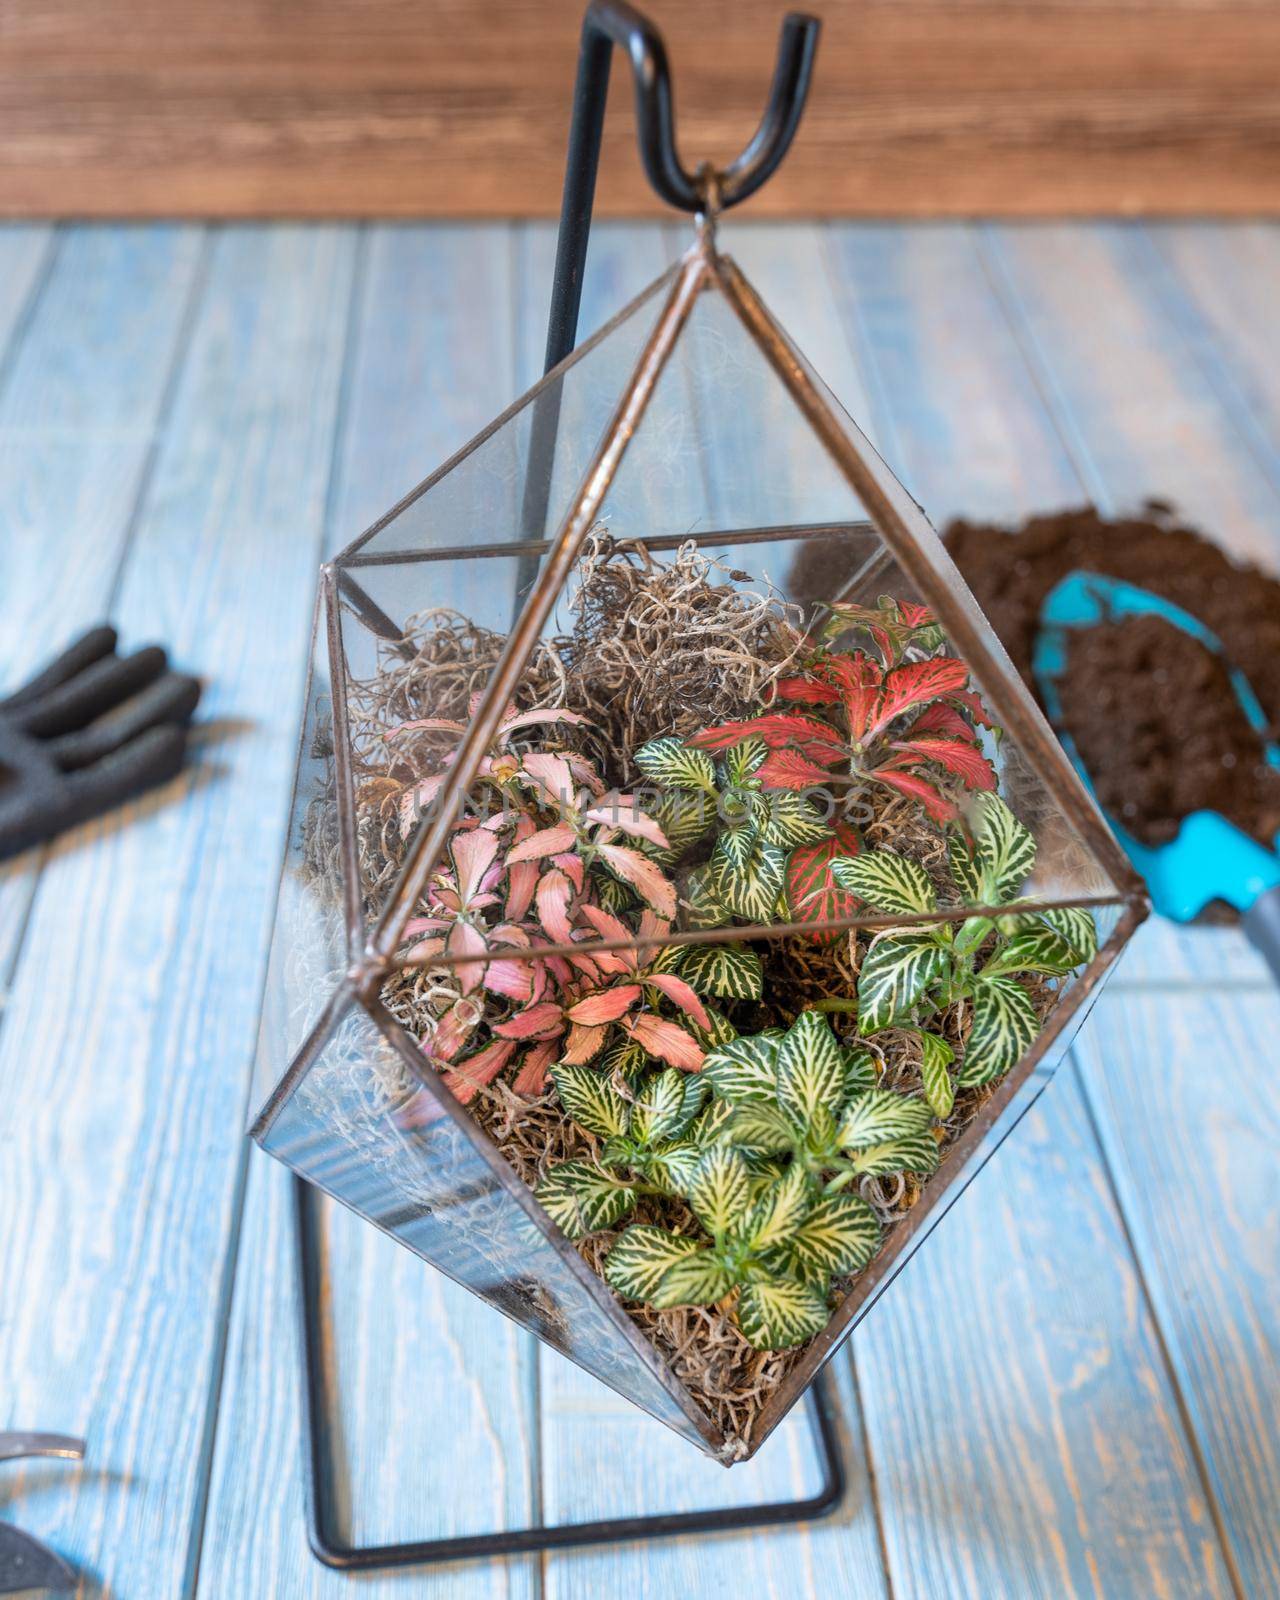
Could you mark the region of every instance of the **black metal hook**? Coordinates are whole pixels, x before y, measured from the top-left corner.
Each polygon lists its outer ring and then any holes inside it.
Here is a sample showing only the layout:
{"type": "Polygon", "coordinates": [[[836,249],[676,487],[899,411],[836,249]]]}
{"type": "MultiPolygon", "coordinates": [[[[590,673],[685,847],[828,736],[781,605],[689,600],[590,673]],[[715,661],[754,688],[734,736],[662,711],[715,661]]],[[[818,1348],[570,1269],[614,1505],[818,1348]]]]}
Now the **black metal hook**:
{"type": "MultiPolygon", "coordinates": [[[[593,206],[612,52],[615,45],[627,51],[633,70],[640,155],[649,182],[660,198],[677,209],[698,213],[706,203],[706,185],[683,166],[676,147],[671,76],[664,42],[655,24],[624,0],[591,0],[584,18],[574,99],[545,366],[548,371],[571,352],[575,341],[583,269],[593,206]]],[[[714,176],[718,209],[728,209],[755,193],[779,166],[794,138],[807,98],[820,28],[817,18],[793,12],[784,19],[767,107],[755,134],[738,157],[714,176]]]]}

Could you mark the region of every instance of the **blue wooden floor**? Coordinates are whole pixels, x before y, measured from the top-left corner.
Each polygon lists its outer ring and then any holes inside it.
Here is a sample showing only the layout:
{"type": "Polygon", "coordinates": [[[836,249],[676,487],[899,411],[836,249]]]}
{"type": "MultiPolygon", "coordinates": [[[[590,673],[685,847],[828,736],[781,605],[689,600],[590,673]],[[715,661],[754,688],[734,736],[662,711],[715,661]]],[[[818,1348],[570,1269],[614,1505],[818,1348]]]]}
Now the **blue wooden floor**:
{"type": "MultiPolygon", "coordinates": [[[[846,1512],[817,1527],[350,1581],[316,1566],[303,1543],[285,1175],[246,1146],[241,1130],[300,705],[315,567],[537,376],[554,239],[547,226],[11,227],[0,230],[0,685],[80,628],[109,613],[132,644],[159,637],[209,682],[197,766],[165,793],[0,870],[0,1425],[86,1433],[88,1464],[4,1471],[0,1510],[81,1564],[85,1594],[120,1600],[537,1596],[981,1597],[1268,1597],[1280,1592],[1280,1002],[1238,935],[1145,927],[1046,1095],[853,1340],[836,1367],[853,1480],[846,1512]]],[[[725,242],[930,514],[1009,518],[1090,497],[1109,510],[1161,493],[1243,555],[1280,566],[1280,230],[1263,226],[740,226],[725,242]]],[[[358,1537],[378,1539],[795,1494],[813,1480],[800,1419],[752,1464],[726,1474],[360,1223],[331,1216],[331,1294],[350,1520],[358,1537]]],[[[601,226],[594,240],[583,327],[594,326],[668,263],[681,236],[658,226],[601,226]]]]}

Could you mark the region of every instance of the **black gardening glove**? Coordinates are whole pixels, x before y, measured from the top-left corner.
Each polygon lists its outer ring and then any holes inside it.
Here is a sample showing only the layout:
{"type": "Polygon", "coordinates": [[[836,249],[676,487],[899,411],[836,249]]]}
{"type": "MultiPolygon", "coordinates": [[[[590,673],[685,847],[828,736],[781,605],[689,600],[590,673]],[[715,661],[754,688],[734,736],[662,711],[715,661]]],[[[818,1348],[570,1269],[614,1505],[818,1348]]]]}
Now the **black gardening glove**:
{"type": "Polygon", "coordinates": [[[22,851],[174,777],[184,762],[188,723],[201,693],[198,679],[169,671],[165,651],[152,645],[122,659],[116,653],[116,630],[103,625],[87,633],[26,685],[0,704],[0,859],[22,851]]]}

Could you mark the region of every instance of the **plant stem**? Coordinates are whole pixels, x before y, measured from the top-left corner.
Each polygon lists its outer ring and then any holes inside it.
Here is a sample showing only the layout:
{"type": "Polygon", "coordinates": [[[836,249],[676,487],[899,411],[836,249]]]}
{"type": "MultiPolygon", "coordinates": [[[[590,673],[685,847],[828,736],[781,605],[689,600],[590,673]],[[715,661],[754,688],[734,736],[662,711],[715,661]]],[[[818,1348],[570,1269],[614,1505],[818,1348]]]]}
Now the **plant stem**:
{"type": "Polygon", "coordinates": [[[857,1015],[858,1009],[858,1001],[854,998],[826,997],[812,1003],[811,1009],[821,1012],[828,1013],[857,1015]]]}

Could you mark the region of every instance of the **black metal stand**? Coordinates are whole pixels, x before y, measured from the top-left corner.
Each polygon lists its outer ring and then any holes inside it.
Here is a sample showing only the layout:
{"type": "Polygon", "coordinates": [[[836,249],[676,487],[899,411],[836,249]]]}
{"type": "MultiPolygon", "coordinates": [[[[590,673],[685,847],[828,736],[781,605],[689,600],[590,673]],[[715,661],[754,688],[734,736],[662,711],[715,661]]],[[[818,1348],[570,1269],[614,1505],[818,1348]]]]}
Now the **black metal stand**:
{"type": "MultiPolygon", "coordinates": [[[[703,166],[691,175],[679,160],[674,133],[670,74],[663,39],[648,19],[622,0],[591,0],[583,24],[546,347],[547,372],[574,349],[613,47],[626,50],[633,70],[641,158],[651,185],[664,201],[684,211],[725,210],[755,192],[777,168],[794,137],[806,99],[819,28],[815,18],[793,14],[784,20],[768,105],[756,133],[738,158],[718,173],[703,166]]],[[[293,1178],[294,1220],[303,1379],[304,1474],[308,1539],[314,1555],[331,1568],[352,1572],[507,1556],[546,1550],[805,1522],[831,1514],[843,1500],[847,1483],[834,1406],[825,1376],[817,1379],[809,1396],[822,1484],[816,1495],[793,1501],[601,1520],[375,1546],[350,1545],[338,1529],[331,1409],[325,1366],[317,1195],[308,1184],[293,1178]]],[[[528,538],[541,536],[546,511],[547,473],[538,469],[553,457],[560,405],[554,387],[536,404],[522,521],[528,538]]],[[[517,580],[517,611],[537,569],[537,558],[523,560],[517,580]]]]}
{"type": "Polygon", "coordinates": [[[302,1411],[307,1535],[313,1554],[327,1566],[349,1573],[475,1559],[490,1559],[540,1551],[806,1522],[830,1515],[843,1501],[848,1481],[839,1442],[837,1417],[825,1375],[817,1379],[809,1396],[816,1454],[822,1468],[822,1485],[815,1495],[800,1500],[492,1531],[487,1533],[378,1545],[353,1545],[344,1539],[338,1525],[329,1387],[323,1353],[324,1335],[317,1191],[297,1177],[292,1178],[300,1336],[303,1361],[302,1411]]]}

